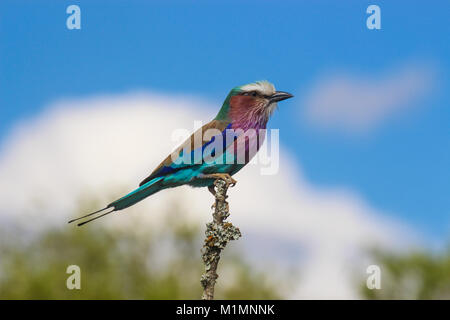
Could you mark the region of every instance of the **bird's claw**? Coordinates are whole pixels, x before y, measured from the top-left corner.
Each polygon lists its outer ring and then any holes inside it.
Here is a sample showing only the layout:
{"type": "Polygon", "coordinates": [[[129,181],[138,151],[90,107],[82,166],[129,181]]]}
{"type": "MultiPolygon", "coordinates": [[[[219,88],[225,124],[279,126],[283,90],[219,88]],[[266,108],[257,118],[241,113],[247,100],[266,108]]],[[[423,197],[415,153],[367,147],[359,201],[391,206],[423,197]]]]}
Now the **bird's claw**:
{"type": "MultiPolygon", "coordinates": [[[[213,173],[215,174],[210,174],[202,175],[201,178],[215,179],[215,180],[219,179],[224,181],[225,182],[227,187],[233,187],[236,185],[237,181],[233,178],[232,178],[230,174],[226,173],[213,173]]],[[[214,186],[212,185],[208,187],[209,190],[214,196],[215,194],[214,186]]]]}
{"type": "Polygon", "coordinates": [[[226,175],[219,177],[223,180],[224,180],[228,188],[229,187],[234,187],[236,185],[237,181],[228,174],[224,174],[226,175]]]}

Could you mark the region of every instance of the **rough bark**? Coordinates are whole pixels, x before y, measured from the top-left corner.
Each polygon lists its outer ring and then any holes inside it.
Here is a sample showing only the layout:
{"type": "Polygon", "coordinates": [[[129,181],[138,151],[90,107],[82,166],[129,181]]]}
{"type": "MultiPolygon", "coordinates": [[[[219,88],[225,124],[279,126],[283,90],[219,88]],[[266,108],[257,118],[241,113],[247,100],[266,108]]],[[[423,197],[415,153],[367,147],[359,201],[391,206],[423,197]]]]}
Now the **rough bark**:
{"type": "Polygon", "coordinates": [[[215,202],[212,207],[214,209],[213,214],[213,221],[206,224],[206,228],[204,245],[202,251],[202,257],[205,267],[205,272],[201,278],[201,282],[203,289],[202,300],[212,300],[214,297],[214,289],[216,281],[218,277],[217,270],[221,252],[230,240],[238,240],[241,236],[240,230],[230,223],[225,221],[229,216],[229,206],[226,200],[227,196],[226,194],[229,186],[227,182],[221,179],[217,179],[214,183],[216,193],[215,194],[215,202]]]}

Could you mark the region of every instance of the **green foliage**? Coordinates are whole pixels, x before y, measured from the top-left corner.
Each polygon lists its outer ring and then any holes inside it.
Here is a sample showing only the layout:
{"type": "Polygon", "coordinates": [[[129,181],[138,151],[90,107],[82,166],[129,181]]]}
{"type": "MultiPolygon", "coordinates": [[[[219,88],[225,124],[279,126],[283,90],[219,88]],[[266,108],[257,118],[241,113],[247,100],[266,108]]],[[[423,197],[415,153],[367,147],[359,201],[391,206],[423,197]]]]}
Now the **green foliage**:
{"type": "Polygon", "coordinates": [[[450,250],[440,254],[435,254],[424,252],[417,252],[404,255],[396,255],[379,252],[375,253],[381,269],[381,289],[377,290],[369,290],[366,286],[365,281],[361,291],[364,297],[368,299],[450,299],[450,250]]]}
{"type": "MultiPolygon", "coordinates": [[[[167,220],[162,227],[152,230],[144,229],[137,225],[132,228],[107,228],[102,222],[79,228],[66,224],[60,229],[50,229],[30,241],[21,242],[10,240],[3,241],[0,245],[0,299],[199,299],[201,295],[200,277],[203,271],[200,252],[204,230],[187,222],[179,211],[174,209],[167,216],[167,220]],[[69,276],[66,272],[67,267],[74,264],[81,268],[81,290],[68,290],[65,282],[69,276]]],[[[247,263],[239,253],[222,257],[219,267],[220,277],[216,286],[216,297],[226,299],[280,299],[275,286],[265,274],[256,271],[247,263]],[[221,275],[221,270],[227,271],[221,275]]]]}
{"type": "MultiPolygon", "coordinates": [[[[199,299],[201,295],[200,277],[203,272],[200,250],[204,236],[205,226],[194,224],[183,217],[182,210],[175,206],[167,210],[165,221],[152,228],[137,223],[121,228],[108,227],[106,223],[97,222],[81,228],[65,224],[59,229],[50,229],[31,239],[23,232],[0,233],[0,299],[199,299]],[[81,290],[69,290],[66,286],[67,275],[66,270],[69,265],[78,265],[81,269],[81,290]]],[[[450,299],[450,250],[440,254],[418,252],[404,255],[394,254],[379,251],[374,253],[375,260],[381,269],[381,290],[368,290],[365,279],[360,284],[362,297],[369,299],[450,299]]],[[[216,299],[283,299],[281,292],[289,292],[289,284],[280,282],[267,272],[263,272],[247,261],[241,253],[235,251],[241,241],[245,241],[245,232],[243,238],[229,244],[223,253],[219,265],[215,295],[216,299]]],[[[263,270],[271,270],[266,265],[263,270]]]]}

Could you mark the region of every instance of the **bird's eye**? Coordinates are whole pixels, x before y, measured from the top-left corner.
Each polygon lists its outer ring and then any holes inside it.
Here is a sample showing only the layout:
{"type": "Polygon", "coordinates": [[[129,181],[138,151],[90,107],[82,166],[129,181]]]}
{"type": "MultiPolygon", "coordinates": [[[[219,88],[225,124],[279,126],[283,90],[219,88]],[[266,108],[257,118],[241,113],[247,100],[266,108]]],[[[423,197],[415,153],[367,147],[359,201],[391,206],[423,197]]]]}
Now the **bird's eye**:
{"type": "Polygon", "coordinates": [[[258,94],[256,91],[251,91],[249,92],[245,92],[241,95],[247,96],[251,96],[255,97],[259,95],[258,94]]]}

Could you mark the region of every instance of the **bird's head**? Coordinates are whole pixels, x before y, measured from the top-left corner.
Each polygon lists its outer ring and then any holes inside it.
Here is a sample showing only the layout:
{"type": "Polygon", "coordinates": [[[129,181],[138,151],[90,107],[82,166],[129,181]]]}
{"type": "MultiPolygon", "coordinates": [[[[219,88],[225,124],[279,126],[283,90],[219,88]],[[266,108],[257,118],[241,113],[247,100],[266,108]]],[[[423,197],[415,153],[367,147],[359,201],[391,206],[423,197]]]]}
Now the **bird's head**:
{"type": "Polygon", "coordinates": [[[242,120],[246,118],[257,121],[259,117],[263,122],[268,120],[270,116],[277,106],[277,102],[293,97],[293,95],[289,93],[281,91],[276,91],[274,85],[267,81],[258,81],[256,82],[236,87],[232,89],[225,100],[223,105],[216,118],[218,120],[242,120]]]}

